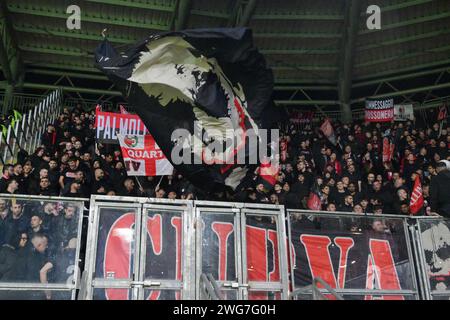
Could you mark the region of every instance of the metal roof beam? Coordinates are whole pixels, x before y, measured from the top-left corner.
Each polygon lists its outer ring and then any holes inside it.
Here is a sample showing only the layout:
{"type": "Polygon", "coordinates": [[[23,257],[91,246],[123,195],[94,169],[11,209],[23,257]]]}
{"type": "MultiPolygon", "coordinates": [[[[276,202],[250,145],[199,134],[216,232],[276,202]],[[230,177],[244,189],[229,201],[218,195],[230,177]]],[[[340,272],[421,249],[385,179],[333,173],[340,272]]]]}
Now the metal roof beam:
{"type": "MultiPolygon", "coordinates": [[[[382,6],[380,10],[384,13],[401,9],[418,5],[420,5],[434,2],[432,1],[434,0],[412,0],[404,2],[398,3],[392,5],[382,6]]],[[[366,12],[361,12],[361,16],[367,16],[366,12]]]]}
{"type": "Polygon", "coordinates": [[[125,7],[143,9],[161,11],[168,12],[172,12],[174,9],[174,7],[169,5],[163,5],[148,3],[134,1],[116,0],[85,0],[85,2],[89,2],[110,5],[123,6],[125,7]]]}
{"type": "Polygon", "coordinates": [[[373,85],[377,84],[381,82],[385,82],[396,81],[406,79],[415,78],[423,76],[432,74],[436,74],[445,71],[450,71],[450,65],[449,67],[441,68],[414,73],[410,73],[403,75],[389,77],[380,79],[365,81],[354,84],[353,83],[353,88],[363,87],[366,86],[373,85]]]}
{"type": "Polygon", "coordinates": [[[239,18],[242,14],[243,10],[243,4],[244,0],[238,0],[234,1],[231,1],[230,4],[233,3],[234,3],[234,5],[230,5],[230,13],[226,26],[228,27],[232,27],[236,26],[237,22],[239,18]]]}
{"type": "Polygon", "coordinates": [[[257,0],[249,0],[246,5],[244,10],[242,14],[236,21],[236,27],[244,27],[248,25],[256,8],[257,2],[257,0]]]}
{"type": "Polygon", "coordinates": [[[385,63],[393,61],[398,61],[401,59],[403,59],[415,57],[427,54],[434,53],[444,52],[450,50],[450,45],[445,45],[445,46],[433,48],[426,49],[425,51],[417,52],[395,56],[390,57],[377,60],[372,60],[362,63],[356,65],[355,67],[359,68],[364,67],[385,63]]]}
{"type": "Polygon", "coordinates": [[[28,46],[22,45],[18,47],[23,51],[39,53],[52,54],[69,56],[80,57],[94,58],[94,54],[92,54],[88,52],[72,50],[68,50],[61,48],[47,48],[32,46],[28,46]]]}
{"type": "MultiPolygon", "coordinates": [[[[70,31],[64,31],[60,29],[56,29],[46,28],[45,29],[37,27],[38,26],[13,25],[14,30],[21,32],[26,32],[26,33],[47,35],[61,37],[78,39],[82,40],[86,40],[99,41],[100,39],[99,34],[88,33],[84,30],[77,31],[73,30],[69,32],[70,31]]],[[[114,43],[127,44],[133,43],[137,41],[137,39],[124,38],[120,38],[116,36],[112,35],[108,35],[108,40],[114,43]]]]}
{"type": "Polygon", "coordinates": [[[286,66],[281,65],[277,65],[271,66],[269,63],[269,67],[273,69],[274,70],[290,70],[311,71],[337,71],[339,67],[331,66],[325,66],[305,65],[284,65],[286,66]]]}
{"type": "Polygon", "coordinates": [[[8,16],[6,5],[3,1],[0,5],[0,63],[2,67],[3,73],[6,79],[10,85],[15,85],[22,79],[20,79],[23,72],[22,68],[23,66],[21,60],[19,51],[14,37],[12,31],[10,20],[8,16]]]}
{"type": "Polygon", "coordinates": [[[338,50],[332,49],[261,49],[260,52],[264,54],[271,54],[275,55],[279,54],[281,55],[300,54],[318,54],[316,55],[325,54],[334,54],[338,53],[338,50]]]}
{"type": "Polygon", "coordinates": [[[253,17],[254,20],[307,20],[318,21],[316,20],[325,21],[333,20],[336,21],[342,21],[345,17],[342,15],[329,15],[317,14],[297,13],[291,14],[254,14],[253,17]]]}
{"type": "Polygon", "coordinates": [[[317,33],[299,32],[291,33],[271,32],[254,32],[253,35],[254,38],[292,38],[309,39],[313,38],[322,39],[338,39],[342,37],[343,36],[339,33],[317,33]]]}
{"type": "Polygon", "coordinates": [[[175,26],[175,30],[180,30],[185,29],[188,23],[188,18],[191,12],[192,0],[180,0],[178,6],[178,13],[176,16],[175,23],[174,21],[175,26]]]}
{"type": "Polygon", "coordinates": [[[99,89],[84,88],[80,87],[60,86],[47,84],[37,83],[26,83],[28,82],[24,83],[24,88],[37,89],[47,90],[48,89],[55,90],[60,88],[67,92],[75,92],[91,94],[98,94],[102,95],[102,94],[114,96],[122,96],[122,93],[118,91],[105,90],[99,89]]]}
{"type": "Polygon", "coordinates": [[[416,71],[427,68],[431,68],[439,66],[443,66],[449,64],[450,64],[450,59],[446,59],[448,60],[439,60],[431,63],[427,63],[413,66],[400,69],[386,71],[378,73],[371,74],[370,76],[366,76],[358,78],[356,80],[360,81],[368,79],[375,79],[380,77],[389,76],[396,74],[416,71]]]}
{"type": "Polygon", "coordinates": [[[281,91],[291,91],[298,90],[303,89],[301,90],[317,91],[321,91],[336,90],[336,87],[334,86],[276,86],[275,85],[274,90],[281,91]]]}
{"type": "MultiPolygon", "coordinates": [[[[450,82],[446,83],[434,85],[416,88],[398,91],[387,93],[380,94],[369,97],[371,98],[386,98],[411,94],[420,93],[418,92],[432,91],[442,89],[450,88],[450,82]]],[[[366,98],[364,97],[365,98],[360,98],[352,100],[351,103],[355,103],[364,102],[366,98]]]]}
{"type": "MultiPolygon", "coordinates": [[[[165,31],[169,30],[169,25],[161,25],[149,23],[145,23],[136,21],[124,20],[123,17],[113,16],[106,18],[101,17],[91,13],[86,13],[86,10],[82,10],[82,21],[89,22],[100,23],[106,25],[116,25],[125,27],[129,27],[140,28],[149,30],[150,29],[165,31]]],[[[8,10],[13,13],[22,14],[26,14],[46,17],[50,18],[54,18],[67,19],[68,15],[64,11],[60,11],[54,8],[39,7],[27,8],[20,6],[16,4],[8,3],[8,10]]]]}
{"type": "Polygon", "coordinates": [[[304,78],[300,79],[296,78],[279,78],[275,77],[275,82],[277,85],[294,84],[292,85],[306,84],[310,85],[319,84],[337,84],[337,81],[331,80],[328,78],[308,78],[310,79],[304,78]]]}
{"type": "MultiPolygon", "coordinates": [[[[48,35],[60,37],[72,38],[77,39],[98,41],[99,37],[98,33],[89,33],[85,30],[76,31],[76,30],[67,31],[67,29],[44,28],[32,25],[20,24],[12,24],[15,31],[37,34],[48,35]]],[[[342,35],[337,33],[265,33],[258,33],[256,32],[252,35],[256,38],[266,38],[311,39],[338,39],[342,37],[342,35]]],[[[140,39],[134,38],[122,38],[115,35],[108,35],[108,40],[114,43],[127,44],[134,43],[140,39]]]]}
{"type": "Polygon", "coordinates": [[[377,49],[383,46],[402,44],[403,43],[415,41],[428,38],[436,37],[444,35],[450,34],[450,29],[446,29],[448,30],[442,30],[425,33],[411,36],[398,38],[391,40],[382,41],[378,43],[375,43],[368,45],[357,47],[356,50],[359,51],[374,49],[377,49]]]}
{"type": "Polygon", "coordinates": [[[25,64],[29,67],[49,68],[58,69],[64,69],[72,71],[89,72],[100,74],[103,74],[98,69],[91,67],[71,63],[45,63],[47,62],[40,63],[36,63],[36,61],[32,61],[24,60],[25,64]]]}
{"type": "MultiPolygon", "coordinates": [[[[450,17],[450,12],[443,12],[445,13],[441,13],[433,15],[429,15],[422,17],[418,18],[414,18],[409,20],[399,22],[390,24],[383,24],[382,29],[382,31],[384,31],[396,28],[408,26],[416,24],[421,24],[427,22],[443,19],[450,17]]],[[[381,31],[379,30],[373,29],[375,30],[364,29],[364,30],[358,32],[358,35],[363,35],[381,31]]]]}
{"type": "Polygon", "coordinates": [[[64,76],[74,78],[88,79],[95,80],[100,80],[109,81],[108,77],[101,75],[89,74],[83,73],[79,73],[64,71],[46,70],[29,68],[28,70],[27,68],[27,73],[37,74],[41,75],[62,76],[64,76]]]}
{"type": "Polygon", "coordinates": [[[338,105],[340,101],[328,100],[275,100],[275,103],[279,105],[338,105]]]}
{"type": "Polygon", "coordinates": [[[342,44],[341,55],[341,61],[339,73],[338,91],[339,99],[341,104],[342,118],[343,122],[350,122],[352,119],[350,104],[351,89],[355,46],[359,23],[360,7],[360,0],[348,0],[345,7],[346,12],[346,16],[344,30],[344,40],[342,44]]]}
{"type": "Polygon", "coordinates": [[[194,9],[193,9],[189,12],[193,15],[206,16],[204,17],[216,18],[227,19],[229,18],[229,14],[228,13],[220,12],[209,11],[194,9]]]}

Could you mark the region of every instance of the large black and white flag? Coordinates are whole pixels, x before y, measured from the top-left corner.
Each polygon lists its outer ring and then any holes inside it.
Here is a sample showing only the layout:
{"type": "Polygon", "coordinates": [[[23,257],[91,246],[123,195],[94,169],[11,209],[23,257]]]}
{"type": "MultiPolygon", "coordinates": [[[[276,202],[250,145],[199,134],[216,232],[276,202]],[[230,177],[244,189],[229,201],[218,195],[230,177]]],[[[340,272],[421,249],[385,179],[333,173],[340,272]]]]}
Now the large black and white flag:
{"type": "Polygon", "coordinates": [[[247,160],[256,150],[249,148],[249,131],[260,139],[259,129],[268,128],[278,119],[278,112],[273,103],[272,96],[274,79],[272,71],[266,67],[265,58],[254,48],[251,29],[235,28],[233,29],[202,29],[171,32],[153,35],[122,52],[117,52],[106,39],[96,49],[96,66],[100,69],[113,81],[136,111],[164,153],[175,167],[197,186],[207,190],[223,190],[224,186],[236,187],[248,173],[256,168],[257,163],[250,165],[247,160]],[[211,153],[204,152],[211,144],[228,141],[230,132],[238,132],[238,142],[221,150],[217,148],[211,153]],[[189,161],[180,161],[174,158],[172,151],[181,145],[190,150],[189,161]],[[177,128],[189,132],[189,139],[174,139],[177,128]],[[246,160],[244,164],[237,164],[236,158],[239,152],[244,152],[246,160]]]}

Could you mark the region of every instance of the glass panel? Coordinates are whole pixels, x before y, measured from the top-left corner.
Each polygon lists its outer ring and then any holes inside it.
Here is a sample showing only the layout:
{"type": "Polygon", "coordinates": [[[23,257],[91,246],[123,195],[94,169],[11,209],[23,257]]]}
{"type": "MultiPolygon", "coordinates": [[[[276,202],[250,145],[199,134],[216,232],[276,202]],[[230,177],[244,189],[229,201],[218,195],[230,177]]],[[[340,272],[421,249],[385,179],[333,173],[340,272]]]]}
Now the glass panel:
{"type": "Polygon", "coordinates": [[[144,299],[147,300],[181,300],[182,298],[182,292],[179,290],[155,290],[145,289],[144,292],[144,299]]]}
{"type": "Polygon", "coordinates": [[[292,247],[294,251],[293,257],[295,288],[311,285],[313,278],[320,277],[333,288],[400,290],[410,290],[414,289],[411,271],[411,260],[408,253],[403,220],[398,218],[361,217],[353,216],[326,217],[320,214],[303,214],[290,212],[292,247]]]}
{"type": "MultiPolygon", "coordinates": [[[[389,300],[393,299],[393,297],[396,299],[397,296],[392,296],[387,295],[381,296],[359,295],[351,294],[353,295],[347,294],[343,294],[345,295],[340,295],[342,296],[344,300],[389,300]]],[[[308,294],[304,293],[306,294],[301,294],[297,296],[294,300],[314,300],[312,294],[308,294]]],[[[403,295],[402,298],[404,300],[416,300],[416,297],[412,295],[403,295]]],[[[336,300],[336,298],[330,294],[323,293],[326,300],[336,300]]],[[[315,300],[319,300],[321,299],[317,299],[315,300]]]]}
{"type": "Polygon", "coordinates": [[[430,285],[432,291],[439,291],[450,290],[450,220],[435,219],[437,220],[419,220],[421,230],[422,244],[426,262],[426,270],[429,277],[430,285]]]}
{"type": "Polygon", "coordinates": [[[280,282],[280,268],[279,263],[278,240],[276,216],[246,214],[246,230],[247,264],[247,274],[249,282],[280,282]]]}
{"type": "Polygon", "coordinates": [[[251,300],[281,300],[281,292],[279,291],[249,291],[248,294],[248,299],[251,300]]]}
{"type": "Polygon", "coordinates": [[[220,289],[220,291],[222,294],[222,298],[225,300],[237,300],[238,298],[238,291],[236,290],[224,290],[220,289]]]}
{"type": "Polygon", "coordinates": [[[182,216],[182,212],[150,209],[147,213],[147,224],[145,227],[147,240],[146,243],[145,279],[157,279],[182,280],[182,252],[183,245],[182,241],[183,235],[182,216]]]}
{"type": "Polygon", "coordinates": [[[0,290],[0,300],[71,300],[72,295],[72,291],[59,291],[23,290],[0,290]]]}
{"type": "Polygon", "coordinates": [[[412,295],[400,295],[402,296],[396,295],[343,295],[344,300],[416,300],[416,297],[412,295]]]}
{"type": "Polygon", "coordinates": [[[435,295],[433,296],[433,300],[450,300],[450,294],[447,296],[443,295],[445,296],[438,295],[440,296],[435,295]]]}
{"type": "Polygon", "coordinates": [[[235,245],[235,237],[236,237],[234,221],[234,215],[226,214],[211,214],[202,214],[202,273],[211,273],[216,281],[237,281],[237,265],[235,245]]]}
{"type": "Polygon", "coordinates": [[[95,288],[93,291],[93,300],[132,300],[132,291],[131,289],[123,288],[95,288]]]}
{"type": "Polygon", "coordinates": [[[135,208],[99,208],[99,224],[95,276],[96,278],[117,279],[131,279],[133,275],[136,236],[135,227],[135,208]]]}
{"type": "Polygon", "coordinates": [[[78,251],[78,233],[80,217],[80,202],[73,202],[12,199],[0,198],[0,282],[20,282],[41,283],[40,270],[47,270],[45,278],[48,283],[72,283],[76,266],[76,255],[78,251]]]}

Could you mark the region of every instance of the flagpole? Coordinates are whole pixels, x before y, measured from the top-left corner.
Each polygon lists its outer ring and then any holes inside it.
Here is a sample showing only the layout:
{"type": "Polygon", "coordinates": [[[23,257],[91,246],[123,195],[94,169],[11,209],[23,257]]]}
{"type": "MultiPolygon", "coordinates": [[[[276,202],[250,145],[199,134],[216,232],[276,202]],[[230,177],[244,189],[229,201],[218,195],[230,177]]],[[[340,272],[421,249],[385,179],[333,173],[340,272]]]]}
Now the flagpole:
{"type": "Polygon", "coordinates": [[[164,178],[164,175],[162,175],[158,183],[155,188],[155,191],[158,190],[163,178],[164,178]]]}
{"type": "Polygon", "coordinates": [[[143,188],[137,177],[138,176],[134,176],[136,181],[140,188],[141,189],[143,190],[143,188]]]}

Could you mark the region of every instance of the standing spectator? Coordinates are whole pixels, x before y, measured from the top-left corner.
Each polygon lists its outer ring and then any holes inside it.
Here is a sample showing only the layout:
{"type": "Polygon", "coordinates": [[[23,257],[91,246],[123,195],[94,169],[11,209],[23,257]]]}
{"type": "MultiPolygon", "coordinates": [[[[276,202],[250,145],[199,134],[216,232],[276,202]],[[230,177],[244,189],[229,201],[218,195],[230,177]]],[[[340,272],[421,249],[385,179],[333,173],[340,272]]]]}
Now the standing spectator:
{"type": "Polygon", "coordinates": [[[2,176],[0,180],[0,193],[4,193],[5,192],[7,187],[7,183],[11,177],[12,166],[10,165],[5,165],[2,170],[2,176]]]}
{"type": "Polygon", "coordinates": [[[43,133],[41,137],[41,141],[42,145],[44,145],[48,152],[54,153],[56,150],[56,140],[57,136],[55,126],[54,128],[53,124],[48,124],[47,126],[47,130],[43,133]]]}
{"type": "Polygon", "coordinates": [[[4,229],[4,242],[10,244],[18,233],[27,231],[29,221],[28,220],[24,213],[23,207],[21,202],[17,201],[11,205],[11,211],[6,219],[4,229]]]}
{"type": "Polygon", "coordinates": [[[437,164],[436,169],[438,174],[432,178],[430,187],[431,209],[432,215],[441,215],[447,218],[450,218],[450,198],[449,194],[450,190],[450,171],[448,170],[445,162],[442,161],[437,164]]]}

